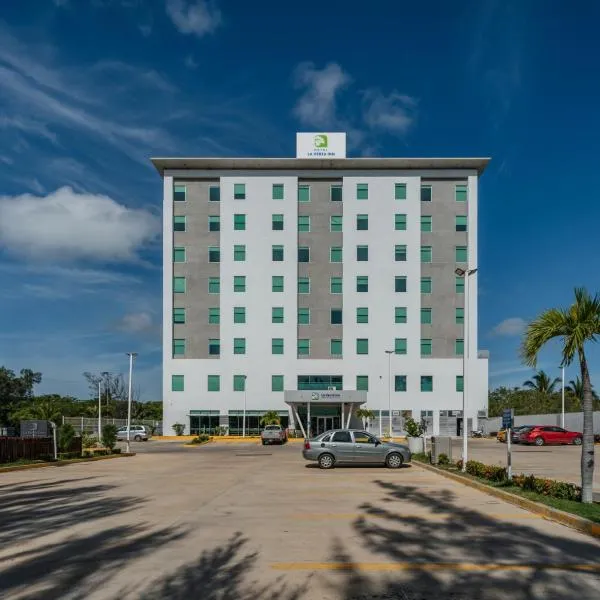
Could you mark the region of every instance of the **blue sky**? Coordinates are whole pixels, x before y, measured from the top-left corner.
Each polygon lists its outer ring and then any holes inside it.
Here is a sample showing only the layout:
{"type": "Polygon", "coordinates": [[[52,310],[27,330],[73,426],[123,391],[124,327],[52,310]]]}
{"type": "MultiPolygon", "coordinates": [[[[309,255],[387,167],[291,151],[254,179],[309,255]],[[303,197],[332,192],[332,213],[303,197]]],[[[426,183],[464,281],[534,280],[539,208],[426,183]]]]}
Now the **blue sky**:
{"type": "MultiPolygon", "coordinates": [[[[152,155],[242,156],[293,156],[296,130],[347,130],[351,156],[492,156],[480,188],[480,348],[490,350],[490,385],[519,384],[531,374],[518,360],[517,350],[523,323],[545,308],[569,304],[575,285],[600,288],[593,260],[598,256],[600,115],[597,109],[600,87],[597,71],[599,3],[544,0],[394,2],[375,0],[353,12],[347,2],[305,0],[298,10],[284,2],[216,0],[27,0],[2,3],[0,10],[0,278],[0,363],[17,370],[26,366],[44,372],[40,391],[86,395],[82,371],[127,371],[126,350],[139,351],[135,374],[143,399],[160,399],[160,241],[161,181],[147,159],[152,155]]],[[[542,353],[540,365],[558,375],[558,348],[542,353]]],[[[600,377],[599,350],[590,347],[592,377],[600,377]]]]}

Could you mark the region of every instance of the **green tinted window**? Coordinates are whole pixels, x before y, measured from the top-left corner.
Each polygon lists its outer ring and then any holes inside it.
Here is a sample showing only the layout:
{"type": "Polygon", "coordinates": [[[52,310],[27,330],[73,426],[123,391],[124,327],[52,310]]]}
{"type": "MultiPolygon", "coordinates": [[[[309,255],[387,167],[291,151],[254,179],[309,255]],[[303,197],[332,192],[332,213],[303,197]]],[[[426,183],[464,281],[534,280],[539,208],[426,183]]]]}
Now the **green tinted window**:
{"type": "Polygon", "coordinates": [[[244,214],[234,214],[234,230],[245,230],[246,228],[246,215],[244,214]]]}
{"type": "Polygon", "coordinates": [[[280,324],[284,322],[284,308],[282,307],[272,307],[272,323],[275,323],[280,324]]]}
{"type": "Polygon", "coordinates": [[[213,263],[217,263],[220,262],[220,248],[218,247],[209,247],[208,250],[208,258],[209,262],[213,263]]]}
{"type": "Polygon", "coordinates": [[[464,390],[464,383],[463,376],[461,375],[457,375],[456,378],[455,388],[457,392],[463,392],[464,390]]]}
{"type": "Polygon", "coordinates": [[[456,185],[455,192],[455,200],[458,202],[466,202],[467,198],[467,185],[461,185],[463,184],[459,185],[456,185]]]}
{"type": "Polygon", "coordinates": [[[234,338],[234,342],[233,347],[234,354],[246,354],[246,339],[244,338],[234,338]]]}
{"type": "Polygon", "coordinates": [[[220,200],[220,187],[218,186],[210,186],[209,189],[209,201],[212,202],[219,202],[220,200]]]}
{"type": "Polygon", "coordinates": [[[308,247],[298,247],[298,262],[306,263],[310,262],[310,248],[308,247]]]}
{"type": "Polygon", "coordinates": [[[361,262],[368,261],[368,246],[364,245],[359,245],[361,246],[357,246],[356,253],[356,260],[361,262]]]}
{"type": "Polygon", "coordinates": [[[299,215],[298,218],[298,231],[301,232],[310,232],[310,216],[306,215],[299,215]]]}
{"type": "Polygon", "coordinates": [[[342,185],[334,184],[336,185],[331,185],[330,192],[330,200],[333,201],[341,202],[343,198],[343,191],[342,185]]]}
{"type": "Polygon", "coordinates": [[[367,200],[368,198],[368,184],[364,183],[358,183],[357,186],[356,196],[357,200],[367,200]]]}
{"type": "Polygon", "coordinates": [[[245,387],[246,377],[245,375],[234,375],[233,378],[233,391],[237,391],[241,392],[245,391],[245,387]]]}
{"type": "Polygon", "coordinates": [[[432,216],[424,215],[422,215],[420,220],[421,224],[421,231],[424,232],[432,232],[432,216]]]}
{"type": "Polygon", "coordinates": [[[407,390],[407,376],[405,375],[395,375],[394,378],[394,391],[399,392],[406,392],[407,390]]]}
{"type": "Polygon", "coordinates": [[[368,307],[358,307],[356,310],[356,322],[359,323],[368,323],[368,307]]]}
{"type": "Polygon", "coordinates": [[[246,197],[246,191],[245,184],[241,183],[238,183],[234,184],[234,199],[245,199],[246,197]]]}
{"type": "Polygon", "coordinates": [[[406,277],[404,276],[396,276],[395,279],[395,292],[405,292],[407,291],[406,282],[406,277]]]}
{"type": "Polygon", "coordinates": [[[308,339],[298,339],[297,344],[297,354],[300,356],[305,356],[310,354],[310,340],[308,339]]]}
{"type": "Polygon", "coordinates": [[[395,214],[395,230],[406,230],[407,228],[407,218],[406,214],[402,214],[399,213],[395,214]]]}
{"type": "Polygon", "coordinates": [[[430,308],[422,308],[421,311],[421,324],[431,324],[432,322],[432,309],[430,308]]]}
{"type": "Polygon", "coordinates": [[[186,217],[184,216],[174,216],[174,219],[173,228],[175,232],[185,232],[186,230],[186,217]]]}
{"type": "Polygon", "coordinates": [[[233,310],[233,319],[234,323],[239,324],[247,323],[246,322],[246,308],[244,307],[234,307],[233,310]]]}
{"type": "Polygon", "coordinates": [[[298,293],[301,294],[309,294],[310,292],[310,278],[306,277],[302,277],[298,278],[298,293]]]}
{"type": "Polygon", "coordinates": [[[208,220],[208,227],[209,231],[220,231],[220,216],[209,215],[208,220]]]}
{"type": "Polygon", "coordinates": [[[235,245],[234,248],[234,261],[242,262],[246,260],[246,246],[244,245],[235,245]]]}
{"type": "Polygon", "coordinates": [[[207,378],[207,388],[209,392],[216,392],[220,391],[220,376],[218,375],[208,375],[207,378]]]}
{"type": "Polygon", "coordinates": [[[277,200],[283,200],[284,198],[284,185],[282,184],[273,184],[272,189],[272,199],[277,200]]]}
{"type": "Polygon", "coordinates": [[[343,312],[341,308],[332,308],[330,311],[330,324],[335,325],[340,325],[342,324],[343,316],[343,312]]]}
{"type": "Polygon", "coordinates": [[[273,214],[272,217],[272,230],[283,230],[284,228],[284,218],[283,214],[273,214]]]}
{"type": "Polygon", "coordinates": [[[284,259],[284,247],[281,245],[273,245],[272,248],[272,261],[279,262],[283,261],[284,259]]]}
{"type": "Polygon", "coordinates": [[[341,294],[342,292],[342,277],[331,277],[330,282],[330,292],[333,294],[341,294]]]}
{"type": "Polygon", "coordinates": [[[406,245],[395,245],[395,261],[401,261],[403,262],[407,260],[407,249],[406,245]]]}
{"type": "Polygon", "coordinates": [[[407,339],[405,338],[395,338],[395,342],[394,349],[395,354],[400,354],[402,355],[407,354],[407,339]]]}
{"type": "Polygon", "coordinates": [[[368,340],[367,338],[358,338],[356,341],[356,353],[359,354],[368,354],[369,347],[368,340]]]}
{"type": "Polygon", "coordinates": [[[330,218],[330,231],[333,232],[341,232],[342,230],[342,225],[343,219],[342,215],[331,215],[330,218]]]}
{"type": "Polygon", "coordinates": [[[172,391],[184,391],[184,375],[172,375],[171,380],[172,378],[171,387],[172,391]]]}
{"type": "Polygon", "coordinates": [[[425,294],[429,294],[432,293],[432,281],[431,277],[422,277],[421,280],[421,293],[425,294]]]}
{"type": "Polygon", "coordinates": [[[174,357],[178,356],[182,356],[185,355],[185,349],[186,345],[185,343],[185,339],[173,339],[173,355],[174,357]]]}
{"type": "Polygon", "coordinates": [[[455,281],[455,289],[456,293],[460,294],[464,294],[464,278],[459,276],[456,276],[455,281]]]}
{"type": "Polygon", "coordinates": [[[357,276],[356,279],[356,291],[359,292],[368,292],[368,276],[357,276]]]}
{"type": "Polygon", "coordinates": [[[432,340],[430,339],[421,339],[421,356],[430,356],[432,353],[432,340]]]}
{"type": "Polygon", "coordinates": [[[185,293],[186,291],[186,278],[184,277],[178,276],[173,278],[173,292],[176,293],[185,293]]]}
{"type": "Polygon", "coordinates": [[[465,246],[457,246],[455,249],[455,259],[457,263],[466,263],[467,261],[467,247],[465,246]]]}
{"type": "Polygon", "coordinates": [[[338,263],[342,262],[342,248],[340,247],[331,247],[330,250],[330,262],[334,263],[338,263]]]}
{"type": "Polygon", "coordinates": [[[357,230],[368,230],[368,225],[369,221],[368,216],[367,214],[358,214],[356,218],[356,226],[357,230]]]}
{"type": "Polygon", "coordinates": [[[173,322],[176,324],[185,324],[186,320],[186,309],[184,308],[174,308],[173,311],[173,322]]]}
{"type": "Polygon", "coordinates": [[[272,354],[283,354],[284,352],[284,342],[283,338],[272,338],[272,354]]]}
{"type": "Polygon", "coordinates": [[[430,246],[421,246],[421,262],[424,263],[431,263],[432,261],[432,247],[430,246]]]}
{"type": "Polygon", "coordinates": [[[220,292],[220,279],[215,277],[209,277],[208,282],[208,290],[209,294],[219,294],[220,292]]]}
{"type": "Polygon", "coordinates": [[[407,323],[407,311],[406,307],[395,307],[395,323],[407,323]]]}
{"type": "Polygon", "coordinates": [[[310,186],[308,185],[299,185],[298,188],[298,202],[303,202],[301,203],[310,202],[310,186]]]}
{"type": "Polygon", "coordinates": [[[395,199],[398,200],[406,200],[406,184],[404,183],[398,183],[396,184],[395,185],[395,199]]]}
{"type": "Polygon", "coordinates": [[[458,356],[462,356],[464,353],[464,340],[462,339],[456,339],[455,342],[455,354],[458,356]]]}
{"type": "Polygon", "coordinates": [[[432,186],[430,185],[425,185],[421,186],[421,201],[426,202],[431,202],[432,200],[432,186]]]}
{"type": "Polygon", "coordinates": [[[210,307],[209,310],[208,319],[208,323],[211,324],[219,324],[220,322],[220,308],[218,307],[210,307]]]}
{"type": "Polygon", "coordinates": [[[298,324],[306,325],[310,324],[310,309],[308,308],[298,308],[297,319],[298,324]]]}
{"type": "Polygon", "coordinates": [[[234,292],[245,292],[246,290],[246,277],[244,276],[234,276],[234,292]]]}
{"type": "Polygon", "coordinates": [[[173,196],[173,200],[177,202],[186,201],[186,186],[184,185],[174,185],[173,196]]]}
{"type": "Polygon", "coordinates": [[[357,375],[356,378],[356,390],[359,391],[368,391],[369,387],[369,377],[366,375],[357,375]]]}
{"type": "Polygon", "coordinates": [[[208,342],[209,355],[212,355],[216,356],[220,355],[220,340],[218,339],[209,339],[208,342]]]}
{"type": "Polygon", "coordinates": [[[272,375],[271,380],[272,380],[271,387],[272,391],[277,392],[284,391],[284,379],[283,375],[272,375]]]}
{"type": "Polygon", "coordinates": [[[433,377],[431,376],[421,376],[421,391],[424,392],[432,392],[433,390],[433,377]]]}
{"type": "Polygon", "coordinates": [[[456,232],[466,232],[467,230],[467,216],[465,215],[457,215],[455,218],[455,228],[456,232]]]}
{"type": "Polygon", "coordinates": [[[282,276],[272,276],[272,292],[283,292],[284,290],[284,277],[282,276]]]}
{"type": "Polygon", "coordinates": [[[186,251],[184,247],[175,247],[173,250],[173,262],[178,263],[184,263],[186,260],[186,251]]]}
{"type": "Polygon", "coordinates": [[[340,339],[331,339],[330,342],[330,352],[331,356],[341,356],[342,354],[342,340],[340,339]]]}
{"type": "Polygon", "coordinates": [[[455,323],[458,324],[464,324],[464,308],[458,306],[455,310],[455,323]]]}

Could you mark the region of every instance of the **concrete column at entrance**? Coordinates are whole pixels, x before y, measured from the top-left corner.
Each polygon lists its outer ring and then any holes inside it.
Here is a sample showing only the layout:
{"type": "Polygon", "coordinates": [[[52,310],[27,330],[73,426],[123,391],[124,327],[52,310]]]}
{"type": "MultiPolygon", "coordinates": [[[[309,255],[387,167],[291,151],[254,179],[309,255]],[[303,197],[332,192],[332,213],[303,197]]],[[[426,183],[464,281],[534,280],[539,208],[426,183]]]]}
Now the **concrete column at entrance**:
{"type": "Polygon", "coordinates": [[[346,403],[342,402],[341,407],[341,418],[340,423],[343,429],[344,424],[345,410],[345,404],[346,403]]]}
{"type": "Polygon", "coordinates": [[[350,422],[353,410],[354,404],[349,404],[348,411],[347,422],[345,426],[345,428],[349,428],[350,426],[350,422]]]}
{"type": "Polygon", "coordinates": [[[433,435],[439,435],[440,431],[440,415],[439,410],[434,410],[433,413],[433,435]]]}
{"type": "Polygon", "coordinates": [[[291,430],[295,430],[295,421],[294,412],[290,407],[288,410],[288,429],[291,430]]]}

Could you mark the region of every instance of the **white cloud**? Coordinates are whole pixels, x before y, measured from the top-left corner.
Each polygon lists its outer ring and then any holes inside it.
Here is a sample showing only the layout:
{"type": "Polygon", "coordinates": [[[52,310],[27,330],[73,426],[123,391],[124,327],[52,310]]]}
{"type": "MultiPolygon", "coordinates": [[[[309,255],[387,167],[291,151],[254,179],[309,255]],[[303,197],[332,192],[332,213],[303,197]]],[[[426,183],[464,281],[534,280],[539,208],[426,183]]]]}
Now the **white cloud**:
{"type": "Polygon", "coordinates": [[[337,124],[337,108],[336,103],[338,93],[352,81],[351,77],[336,63],[330,63],[320,70],[311,62],[305,62],[298,65],[294,73],[293,77],[296,88],[302,89],[303,93],[294,107],[294,113],[301,123],[321,127],[337,124]]]}
{"type": "Polygon", "coordinates": [[[48,128],[46,124],[32,120],[20,117],[14,117],[2,116],[0,119],[0,129],[16,129],[25,133],[29,133],[39,137],[45,138],[55,144],[58,144],[58,139],[55,133],[48,128]]]}
{"type": "Polygon", "coordinates": [[[11,157],[4,155],[0,155],[0,162],[5,164],[9,164],[9,165],[14,163],[14,161],[11,157]]]}
{"type": "Polygon", "coordinates": [[[393,91],[387,96],[377,89],[371,89],[364,92],[363,96],[364,106],[364,121],[371,129],[385,131],[391,133],[400,135],[405,134],[415,121],[417,103],[415,99],[410,96],[393,91]]]}
{"type": "Polygon", "coordinates": [[[500,336],[517,336],[524,332],[527,323],[524,319],[516,317],[508,318],[502,321],[492,329],[492,334],[500,336]]]}
{"type": "Polygon", "coordinates": [[[135,312],[124,315],[116,324],[116,328],[117,330],[129,333],[150,334],[156,334],[160,333],[160,326],[156,323],[154,321],[152,314],[148,312],[135,312]]]}
{"type": "Polygon", "coordinates": [[[44,197],[38,197],[27,194],[12,197],[0,196],[0,245],[17,256],[41,261],[52,260],[73,261],[83,259],[99,261],[133,261],[137,259],[137,251],[145,245],[154,241],[160,232],[160,219],[144,210],[131,209],[119,204],[107,196],[79,193],[68,187],[63,187],[44,197]]]}
{"type": "Polygon", "coordinates": [[[213,32],[221,23],[221,13],[211,0],[166,0],[166,11],[176,28],[183,34],[193,34],[200,37],[213,32]]]}

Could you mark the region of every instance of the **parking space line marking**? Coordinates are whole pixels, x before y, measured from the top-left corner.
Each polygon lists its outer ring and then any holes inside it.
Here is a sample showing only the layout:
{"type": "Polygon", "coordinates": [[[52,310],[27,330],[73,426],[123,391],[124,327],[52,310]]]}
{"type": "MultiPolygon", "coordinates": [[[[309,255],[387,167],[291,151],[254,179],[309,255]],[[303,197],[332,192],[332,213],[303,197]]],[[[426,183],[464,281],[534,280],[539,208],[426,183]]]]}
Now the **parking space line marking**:
{"type": "Polygon", "coordinates": [[[556,570],[596,573],[600,571],[600,564],[562,563],[530,563],[518,564],[488,563],[416,562],[374,563],[316,562],[291,562],[289,563],[273,563],[269,566],[274,570],[285,571],[330,571],[343,570],[380,572],[385,571],[459,571],[463,572],[518,571],[543,570],[543,571],[556,570]]]}

